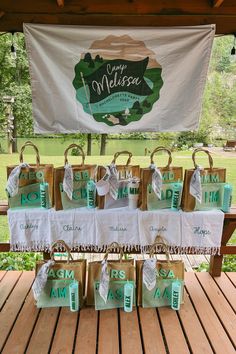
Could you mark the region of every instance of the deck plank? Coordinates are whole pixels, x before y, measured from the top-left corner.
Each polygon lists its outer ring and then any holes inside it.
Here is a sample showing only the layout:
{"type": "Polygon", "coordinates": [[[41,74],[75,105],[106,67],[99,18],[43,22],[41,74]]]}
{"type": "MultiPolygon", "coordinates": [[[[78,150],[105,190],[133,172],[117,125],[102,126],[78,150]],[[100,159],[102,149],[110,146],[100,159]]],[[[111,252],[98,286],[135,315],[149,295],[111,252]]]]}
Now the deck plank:
{"type": "Polygon", "coordinates": [[[234,285],[236,288],[236,272],[226,272],[226,274],[231,281],[234,285]]]}
{"type": "MultiPolygon", "coordinates": [[[[236,316],[233,310],[218,287],[209,273],[205,272],[197,273],[195,274],[203,287],[206,294],[211,303],[212,306],[220,319],[230,338],[232,342],[236,343],[236,316]]],[[[234,293],[236,297],[236,289],[234,293]]]]}
{"type": "Polygon", "coordinates": [[[121,350],[122,354],[129,354],[133,353],[138,354],[143,354],[142,346],[139,327],[138,317],[137,312],[137,308],[130,313],[127,313],[122,310],[120,310],[120,328],[121,346],[121,350]]]}
{"type": "Polygon", "coordinates": [[[37,348],[37,354],[43,354],[48,353],[51,343],[53,336],[54,331],[56,324],[59,311],[59,308],[43,308],[45,309],[41,309],[37,322],[31,337],[30,340],[27,350],[26,354],[35,354],[35,348],[37,348]]]}
{"type": "Polygon", "coordinates": [[[80,310],[79,323],[78,329],[75,346],[75,353],[78,354],[96,354],[97,335],[98,315],[98,311],[95,311],[94,308],[84,308],[80,310]]]}
{"type": "Polygon", "coordinates": [[[172,353],[182,353],[180,354],[190,353],[185,337],[182,330],[181,325],[178,318],[177,313],[170,308],[166,307],[160,307],[162,308],[158,308],[158,310],[163,330],[166,340],[169,352],[172,353]]]}
{"type": "Polygon", "coordinates": [[[4,271],[0,271],[0,282],[6,274],[8,272],[4,271]]]}
{"type": "Polygon", "coordinates": [[[61,353],[66,354],[71,354],[73,351],[74,339],[76,331],[77,322],[78,316],[78,312],[71,312],[69,308],[64,306],[61,310],[56,329],[52,344],[52,345],[50,353],[55,354],[61,353]]]}
{"type": "Polygon", "coordinates": [[[201,354],[206,353],[208,354],[213,353],[212,349],[203,329],[201,324],[195,311],[193,306],[187,293],[185,293],[184,304],[179,311],[179,315],[191,349],[194,354],[201,354]]]}
{"type": "Polygon", "coordinates": [[[144,350],[145,354],[164,354],[166,353],[165,346],[162,336],[160,325],[156,310],[155,308],[145,308],[139,307],[138,312],[139,310],[139,315],[140,321],[143,340],[144,350]]]}
{"type": "Polygon", "coordinates": [[[9,354],[9,353],[13,354],[24,353],[26,352],[26,348],[32,332],[39,310],[35,307],[35,302],[32,291],[30,291],[22,308],[16,322],[15,323],[10,335],[3,349],[2,354],[9,354]]]}
{"type": "Polygon", "coordinates": [[[98,348],[98,354],[119,354],[119,342],[118,315],[118,311],[117,309],[113,309],[111,310],[106,310],[100,311],[99,325],[98,348]]]}
{"type": "Polygon", "coordinates": [[[224,295],[229,302],[231,306],[234,310],[236,313],[236,296],[235,291],[236,291],[234,286],[227,276],[226,277],[225,273],[221,273],[221,276],[219,277],[215,277],[214,280],[217,284],[221,290],[224,294],[224,295]]]}
{"type": "Polygon", "coordinates": [[[10,293],[16,284],[18,280],[22,273],[21,271],[13,271],[11,272],[7,272],[5,276],[2,280],[1,283],[0,302],[0,310],[8,297],[10,293]]]}
{"type": "Polygon", "coordinates": [[[222,342],[224,349],[224,354],[229,353],[235,353],[233,346],[225,331],[216,314],[205,294],[195,275],[197,273],[185,273],[185,283],[189,294],[200,319],[203,327],[210,341],[212,346],[216,353],[222,353],[222,342]]]}
{"type": "MultiPolygon", "coordinates": [[[[9,334],[19,312],[25,300],[25,298],[31,287],[34,277],[35,272],[23,272],[16,285],[11,293],[0,314],[0,352],[9,334]]],[[[2,288],[2,281],[1,283],[1,290],[2,288]]]]}

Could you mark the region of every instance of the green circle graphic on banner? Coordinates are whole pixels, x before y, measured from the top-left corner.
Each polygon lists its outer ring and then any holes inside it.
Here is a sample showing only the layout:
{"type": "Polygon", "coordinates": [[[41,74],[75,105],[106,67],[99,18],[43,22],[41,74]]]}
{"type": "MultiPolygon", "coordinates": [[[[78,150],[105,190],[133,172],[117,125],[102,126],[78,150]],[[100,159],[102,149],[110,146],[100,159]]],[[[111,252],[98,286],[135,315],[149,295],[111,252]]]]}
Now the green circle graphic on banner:
{"type": "Polygon", "coordinates": [[[116,36],[108,36],[103,40],[95,41],[75,66],[75,77],[73,81],[73,85],[76,91],[76,99],[82,104],[84,112],[88,113],[98,122],[103,122],[110,126],[121,125],[125,126],[131,122],[140,120],[145,114],[151,111],[155,102],[159,99],[159,95],[163,82],[161,75],[162,69],[160,65],[155,58],[156,54],[145,46],[144,42],[135,40],[128,36],[114,37],[116,36]]]}

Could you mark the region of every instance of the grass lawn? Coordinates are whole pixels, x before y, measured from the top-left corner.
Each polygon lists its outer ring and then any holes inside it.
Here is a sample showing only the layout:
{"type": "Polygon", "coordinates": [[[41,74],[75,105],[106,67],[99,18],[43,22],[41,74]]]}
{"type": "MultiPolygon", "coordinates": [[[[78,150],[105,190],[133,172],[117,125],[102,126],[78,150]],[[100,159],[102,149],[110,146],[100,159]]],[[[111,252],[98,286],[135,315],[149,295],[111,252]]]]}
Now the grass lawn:
{"type": "MultiPolygon", "coordinates": [[[[233,204],[236,204],[236,157],[234,157],[229,153],[224,154],[215,152],[212,155],[215,167],[225,167],[227,172],[227,181],[233,185],[233,204]]],[[[6,165],[14,165],[19,163],[19,154],[0,154],[0,200],[6,200],[5,187],[7,178],[6,177],[6,165]]],[[[181,166],[185,169],[194,167],[191,157],[192,153],[191,151],[177,151],[172,154],[173,161],[172,166],[181,166]]],[[[105,165],[110,163],[112,159],[112,156],[89,156],[85,158],[87,164],[98,164],[105,165]]],[[[8,240],[9,236],[7,222],[7,217],[0,217],[0,242],[8,240]]],[[[55,167],[64,165],[63,156],[41,156],[41,163],[53,163],[55,167]]],[[[138,164],[142,167],[146,167],[150,165],[150,160],[149,156],[134,156],[132,162],[134,164],[138,164]]],[[[161,155],[154,159],[157,165],[161,166],[166,165],[167,159],[165,155],[161,155]]],[[[208,158],[203,155],[199,155],[197,158],[197,162],[201,165],[207,167],[208,165],[208,158]]],[[[72,164],[80,163],[80,157],[70,156],[68,161],[72,164]]],[[[35,156],[31,155],[27,155],[27,163],[35,163],[35,156]]],[[[119,163],[126,163],[127,157],[119,157],[119,163]]],[[[236,244],[236,234],[231,240],[231,243],[233,239],[236,244]]]]}

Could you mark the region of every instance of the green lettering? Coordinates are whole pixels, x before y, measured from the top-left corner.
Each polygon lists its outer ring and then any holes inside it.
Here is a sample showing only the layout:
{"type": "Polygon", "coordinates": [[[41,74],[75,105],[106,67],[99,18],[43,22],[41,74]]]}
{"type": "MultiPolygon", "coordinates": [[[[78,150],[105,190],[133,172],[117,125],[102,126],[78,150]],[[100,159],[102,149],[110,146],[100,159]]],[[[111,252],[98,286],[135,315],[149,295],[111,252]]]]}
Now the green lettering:
{"type": "Polygon", "coordinates": [[[44,172],[42,171],[37,171],[36,174],[36,178],[39,180],[43,180],[44,178],[44,172]]]}
{"type": "Polygon", "coordinates": [[[173,191],[170,189],[166,189],[166,200],[169,199],[173,198],[172,197],[173,191]]]}
{"type": "Polygon", "coordinates": [[[170,270],[167,276],[169,278],[175,278],[175,274],[174,274],[173,270],[170,270]]]}
{"type": "Polygon", "coordinates": [[[161,297],[166,298],[168,298],[166,299],[171,300],[171,294],[168,288],[165,288],[164,293],[163,291],[163,296],[161,297]]]}
{"type": "Polygon", "coordinates": [[[49,277],[56,278],[56,277],[55,273],[53,269],[49,269],[48,276],[49,277]]]}
{"type": "Polygon", "coordinates": [[[67,289],[66,287],[62,288],[58,288],[58,297],[60,298],[64,297],[65,298],[66,297],[67,289]]]}
{"type": "Polygon", "coordinates": [[[74,271],[70,270],[65,270],[65,278],[69,278],[74,279],[74,271]]]}
{"type": "Polygon", "coordinates": [[[28,174],[23,172],[21,172],[19,177],[20,179],[24,179],[27,180],[28,178],[28,174]]]}
{"type": "Polygon", "coordinates": [[[35,172],[34,171],[30,171],[28,176],[29,176],[30,181],[31,180],[35,179],[35,172]]]}
{"type": "Polygon", "coordinates": [[[107,299],[110,300],[114,300],[114,295],[111,289],[109,289],[107,299]]]}
{"type": "Polygon", "coordinates": [[[119,273],[119,278],[121,279],[125,279],[125,271],[124,270],[120,270],[119,273]]]}
{"type": "Polygon", "coordinates": [[[154,295],[154,300],[156,298],[160,298],[161,297],[161,293],[159,288],[156,288],[154,295]]]}
{"type": "Polygon", "coordinates": [[[115,292],[115,296],[116,300],[122,300],[124,297],[124,291],[122,286],[121,288],[117,288],[115,292]]]}
{"type": "Polygon", "coordinates": [[[62,269],[58,269],[56,272],[56,277],[59,278],[64,278],[64,270],[62,269]]]}
{"type": "Polygon", "coordinates": [[[168,271],[162,268],[159,270],[159,276],[164,277],[162,278],[166,278],[167,277],[167,273],[168,271]]]}
{"type": "Polygon", "coordinates": [[[111,275],[111,278],[119,278],[118,270],[112,269],[111,270],[110,275],[111,273],[110,277],[111,275]]]}
{"type": "Polygon", "coordinates": [[[53,288],[51,288],[50,294],[50,298],[54,297],[55,299],[57,297],[57,293],[55,289],[53,288]]]}

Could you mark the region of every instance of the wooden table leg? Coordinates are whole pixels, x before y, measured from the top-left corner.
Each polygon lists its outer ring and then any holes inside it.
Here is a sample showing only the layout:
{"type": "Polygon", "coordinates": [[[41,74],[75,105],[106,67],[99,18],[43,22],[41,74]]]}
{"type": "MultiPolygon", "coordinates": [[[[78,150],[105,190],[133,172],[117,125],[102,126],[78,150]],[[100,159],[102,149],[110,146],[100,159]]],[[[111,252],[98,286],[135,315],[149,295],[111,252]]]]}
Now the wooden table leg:
{"type": "MultiPolygon", "coordinates": [[[[231,218],[233,219],[225,219],[223,228],[222,237],[221,246],[226,246],[227,243],[231,237],[234,232],[236,228],[236,222],[235,218],[231,218]]],[[[223,255],[213,255],[215,256],[211,256],[210,261],[209,273],[213,276],[220,276],[221,274],[223,258],[223,255]]]]}

